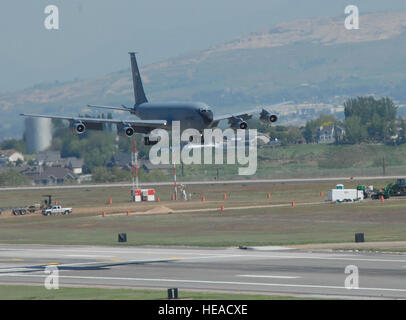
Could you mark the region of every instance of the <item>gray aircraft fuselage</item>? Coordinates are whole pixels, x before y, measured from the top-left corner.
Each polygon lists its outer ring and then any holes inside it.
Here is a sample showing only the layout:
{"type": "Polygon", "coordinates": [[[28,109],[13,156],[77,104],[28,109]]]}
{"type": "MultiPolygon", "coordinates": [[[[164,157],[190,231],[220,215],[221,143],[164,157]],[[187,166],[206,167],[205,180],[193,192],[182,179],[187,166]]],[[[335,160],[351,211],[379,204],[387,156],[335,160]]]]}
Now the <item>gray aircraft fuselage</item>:
{"type": "Polygon", "coordinates": [[[212,127],[213,119],[213,114],[208,105],[201,102],[170,102],[154,103],[147,102],[134,106],[133,113],[142,120],[166,120],[170,126],[173,121],[180,121],[180,125],[181,131],[190,128],[198,129],[201,133],[206,128],[212,127]]]}

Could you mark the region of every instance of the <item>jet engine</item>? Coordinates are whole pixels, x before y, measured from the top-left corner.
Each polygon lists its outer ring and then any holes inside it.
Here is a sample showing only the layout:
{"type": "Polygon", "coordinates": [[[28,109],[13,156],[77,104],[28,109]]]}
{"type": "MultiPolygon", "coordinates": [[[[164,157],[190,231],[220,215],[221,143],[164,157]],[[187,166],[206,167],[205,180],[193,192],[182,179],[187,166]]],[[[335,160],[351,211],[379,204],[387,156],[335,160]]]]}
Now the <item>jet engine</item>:
{"type": "Polygon", "coordinates": [[[260,115],[260,121],[267,124],[276,122],[278,119],[278,117],[277,116],[272,114],[264,109],[263,109],[260,115]]]}
{"type": "Polygon", "coordinates": [[[239,129],[246,130],[248,128],[248,124],[243,119],[235,117],[233,117],[229,120],[231,128],[235,129],[239,129]]]}
{"type": "Polygon", "coordinates": [[[117,125],[117,131],[118,135],[122,136],[129,137],[133,136],[135,132],[133,128],[129,125],[124,123],[124,124],[117,125]]]}
{"type": "Polygon", "coordinates": [[[80,121],[75,121],[70,124],[70,128],[74,133],[79,134],[83,134],[86,130],[86,126],[80,121]]]}

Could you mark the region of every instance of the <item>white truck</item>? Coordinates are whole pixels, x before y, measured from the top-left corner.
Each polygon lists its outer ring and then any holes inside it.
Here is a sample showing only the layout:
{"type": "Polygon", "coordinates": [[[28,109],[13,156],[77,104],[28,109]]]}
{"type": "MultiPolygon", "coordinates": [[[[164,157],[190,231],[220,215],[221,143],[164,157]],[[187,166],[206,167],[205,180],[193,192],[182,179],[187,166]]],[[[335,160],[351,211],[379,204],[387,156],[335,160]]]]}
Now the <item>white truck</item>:
{"type": "Polygon", "coordinates": [[[43,210],[42,213],[43,215],[47,216],[51,215],[64,214],[64,215],[71,214],[72,212],[72,208],[62,208],[62,207],[58,205],[55,205],[51,207],[43,210]]]}
{"type": "Polygon", "coordinates": [[[359,201],[364,199],[364,195],[362,190],[352,189],[332,189],[328,191],[328,200],[334,202],[350,202],[359,201]]]}

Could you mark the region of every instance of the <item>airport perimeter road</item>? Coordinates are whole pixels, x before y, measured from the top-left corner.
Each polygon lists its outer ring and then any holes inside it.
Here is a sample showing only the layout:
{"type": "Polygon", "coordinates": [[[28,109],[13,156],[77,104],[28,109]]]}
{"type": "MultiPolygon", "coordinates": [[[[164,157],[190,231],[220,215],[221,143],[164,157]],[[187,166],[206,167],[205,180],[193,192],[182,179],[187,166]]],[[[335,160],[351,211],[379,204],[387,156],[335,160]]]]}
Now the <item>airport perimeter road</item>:
{"type": "Polygon", "coordinates": [[[0,245],[0,283],[34,283],[43,284],[46,276],[44,270],[45,266],[51,264],[59,267],[59,286],[70,285],[157,288],[178,287],[182,296],[182,289],[191,289],[216,291],[268,293],[320,297],[355,298],[406,298],[406,255],[361,253],[308,252],[275,247],[262,248],[255,250],[244,250],[235,248],[223,249],[212,249],[149,247],[120,247],[20,245],[0,245]],[[350,265],[359,267],[359,289],[346,289],[344,285],[346,277],[345,268],[350,265]]]}
{"type": "MultiPolygon", "coordinates": [[[[361,181],[390,180],[396,180],[399,176],[367,176],[365,177],[337,177],[315,178],[305,178],[283,179],[269,179],[235,180],[226,180],[204,181],[183,181],[187,185],[200,185],[223,184],[269,184],[292,183],[303,183],[326,182],[341,182],[346,180],[361,181]]],[[[62,189],[99,188],[122,187],[130,187],[133,185],[129,183],[107,183],[103,184],[91,184],[69,185],[36,186],[16,187],[6,187],[0,188],[0,191],[16,191],[33,190],[62,189]]],[[[173,182],[151,182],[149,183],[140,183],[141,187],[173,186],[173,182]]]]}

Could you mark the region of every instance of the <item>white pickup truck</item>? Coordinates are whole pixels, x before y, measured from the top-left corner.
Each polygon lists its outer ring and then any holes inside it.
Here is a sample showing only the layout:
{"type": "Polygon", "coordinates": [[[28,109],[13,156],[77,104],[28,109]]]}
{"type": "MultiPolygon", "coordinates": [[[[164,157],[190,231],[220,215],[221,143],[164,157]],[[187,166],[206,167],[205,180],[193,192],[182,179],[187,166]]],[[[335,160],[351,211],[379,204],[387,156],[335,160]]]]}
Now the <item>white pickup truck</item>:
{"type": "Polygon", "coordinates": [[[64,214],[66,215],[72,213],[72,208],[62,208],[61,206],[57,205],[56,205],[49,208],[43,210],[42,213],[43,215],[47,216],[51,215],[64,214]]]}

